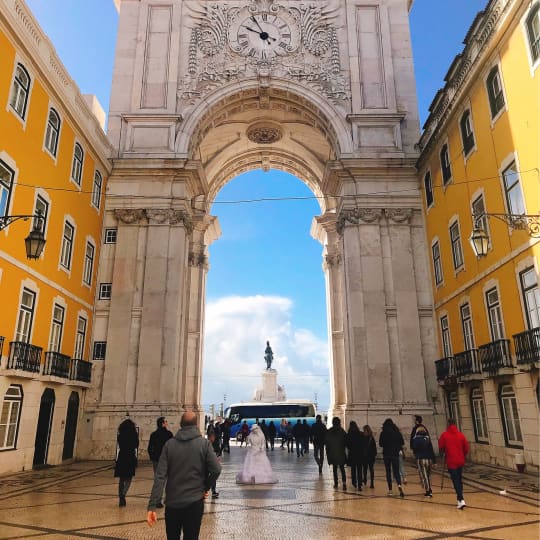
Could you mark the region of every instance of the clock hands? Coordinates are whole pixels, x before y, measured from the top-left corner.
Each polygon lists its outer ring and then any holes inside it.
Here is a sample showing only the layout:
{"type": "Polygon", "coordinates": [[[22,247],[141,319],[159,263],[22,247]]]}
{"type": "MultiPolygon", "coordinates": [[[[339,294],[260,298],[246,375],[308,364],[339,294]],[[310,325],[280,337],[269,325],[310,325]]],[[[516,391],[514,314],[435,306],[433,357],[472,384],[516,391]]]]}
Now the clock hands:
{"type": "Polygon", "coordinates": [[[261,33],[265,33],[264,32],[260,25],[253,15],[251,15],[251,19],[256,25],[259,29],[261,33]]]}
{"type": "Polygon", "coordinates": [[[273,42],[277,41],[277,39],[270,36],[267,32],[262,29],[259,23],[253,15],[249,18],[253,21],[260,31],[260,32],[252,28],[245,26],[243,27],[250,31],[259,34],[260,39],[267,43],[269,46],[270,44],[270,40],[275,41],[273,42]]]}

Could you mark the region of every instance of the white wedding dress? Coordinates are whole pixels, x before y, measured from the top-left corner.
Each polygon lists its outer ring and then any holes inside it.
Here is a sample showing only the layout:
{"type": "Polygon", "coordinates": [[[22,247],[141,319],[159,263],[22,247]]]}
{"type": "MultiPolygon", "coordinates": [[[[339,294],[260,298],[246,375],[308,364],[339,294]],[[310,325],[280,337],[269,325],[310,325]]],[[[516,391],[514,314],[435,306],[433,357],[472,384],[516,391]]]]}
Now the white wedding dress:
{"type": "Polygon", "coordinates": [[[269,460],[266,454],[266,447],[264,434],[258,425],[254,425],[247,439],[249,445],[242,469],[237,475],[236,479],[236,483],[241,484],[270,484],[278,481],[274,474],[269,460]]]}

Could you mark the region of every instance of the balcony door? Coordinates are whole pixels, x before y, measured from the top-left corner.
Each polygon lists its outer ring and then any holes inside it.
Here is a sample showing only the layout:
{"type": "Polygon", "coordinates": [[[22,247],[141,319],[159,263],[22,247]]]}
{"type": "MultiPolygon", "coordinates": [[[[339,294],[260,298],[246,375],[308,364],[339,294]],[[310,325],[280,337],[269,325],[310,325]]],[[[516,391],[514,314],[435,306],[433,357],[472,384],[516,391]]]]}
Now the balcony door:
{"type": "Polygon", "coordinates": [[[15,341],[29,343],[31,334],[36,294],[28,289],[23,289],[17,323],[15,341]]]}
{"type": "Polygon", "coordinates": [[[41,399],[37,425],[35,441],[35,448],[33,462],[33,467],[38,467],[47,463],[47,459],[55,402],[55,394],[53,390],[48,387],[43,393],[41,399]]]}

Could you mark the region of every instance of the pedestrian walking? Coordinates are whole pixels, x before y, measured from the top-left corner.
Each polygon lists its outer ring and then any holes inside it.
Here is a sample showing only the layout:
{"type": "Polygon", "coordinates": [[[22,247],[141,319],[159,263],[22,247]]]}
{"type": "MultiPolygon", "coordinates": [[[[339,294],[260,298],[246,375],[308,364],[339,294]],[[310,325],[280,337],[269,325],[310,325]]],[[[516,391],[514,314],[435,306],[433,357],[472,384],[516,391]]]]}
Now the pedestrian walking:
{"type": "Polygon", "coordinates": [[[369,468],[370,476],[370,489],[374,489],[374,465],[377,453],[377,445],[372,431],[370,425],[363,425],[363,431],[365,439],[364,454],[362,462],[363,483],[367,486],[367,473],[369,468]]]}
{"type": "MultiPolygon", "coordinates": [[[[159,417],[156,422],[157,424],[157,429],[150,436],[147,450],[153,467],[154,475],[155,475],[160,456],[164,445],[173,435],[167,428],[168,423],[165,417],[159,417]]],[[[157,508],[163,508],[162,502],[157,504],[157,508]]]]}
{"type": "Polygon", "coordinates": [[[114,471],[114,476],[119,478],[118,492],[119,498],[119,507],[126,506],[126,497],[137,467],[137,451],[139,444],[138,433],[134,422],[128,418],[119,425],[117,437],[118,451],[114,471]]]}
{"type": "Polygon", "coordinates": [[[338,468],[339,468],[341,475],[343,489],[346,490],[346,481],[345,466],[347,458],[346,451],[346,442],[347,434],[341,426],[341,421],[339,417],[334,417],[332,420],[332,427],[327,430],[325,440],[328,464],[332,465],[334,484],[334,489],[337,489],[338,485],[338,468]]]}
{"type": "Polygon", "coordinates": [[[393,495],[392,486],[392,473],[397,484],[400,497],[404,497],[399,469],[399,452],[402,450],[404,443],[403,437],[398,428],[390,418],[384,421],[379,439],[379,444],[383,449],[383,460],[385,467],[388,490],[388,495],[393,495]]]}
{"type": "Polygon", "coordinates": [[[289,421],[287,422],[286,435],[286,444],[288,453],[293,453],[294,451],[294,440],[293,427],[292,423],[289,421]]]}
{"type": "Polygon", "coordinates": [[[223,422],[222,427],[222,436],[221,453],[226,452],[230,454],[230,422],[228,418],[223,422]]]}
{"type": "Polygon", "coordinates": [[[247,438],[249,435],[249,427],[246,420],[245,422],[245,419],[241,427],[241,433],[240,446],[241,448],[245,442],[247,448],[247,438]]]}
{"type": "Polygon", "coordinates": [[[411,431],[410,438],[410,448],[412,451],[412,442],[417,430],[420,428],[423,428],[429,437],[429,432],[427,428],[422,422],[423,422],[423,418],[419,415],[415,415],[414,420],[414,425],[411,431]]]}
{"type": "MultiPolygon", "coordinates": [[[[216,432],[212,432],[208,438],[208,439],[212,445],[214,452],[218,458],[218,461],[220,461],[219,458],[222,454],[220,442],[215,433],[216,432]]],[[[212,499],[217,499],[219,496],[219,492],[217,492],[217,479],[210,485],[212,495],[212,499]]]]}
{"type": "Polygon", "coordinates": [[[402,484],[406,485],[407,483],[406,473],[405,468],[405,451],[404,447],[402,447],[398,454],[399,466],[399,470],[402,483],[402,484]]]}
{"type": "Polygon", "coordinates": [[[464,434],[458,430],[455,420],[450,418],[447,423],[447,430],[443,432],[438,441],[439,451],[444,454],[448,471],[453,483],[457,498],[457,509],[463,509],[466,505],[463,495],[463,490],[462,475],[466,457],[469,452],[469,444],[464,434]]]}
{"type": "Polygon", "coordinates": [[[295,423],[292,429],[292,434],[294,438],[295,442],[297,457],[299,457],[304,454],[302,442],[303,438],[303,429],[302,424],[300,419],[298,419],[296,425],[295,423]]]}
{"type": "Polygon", "coordinates": [[[283,449],[287,439],[286,437],[287,427],[287,420],[284,418],[282,418],[279,428],[279,432],[281,439],[281,444],[280,448],[283,449]]]}
{"type": "Polygon", "coordinates": [[[417,467],[421,483],[425,491],[424,496],[428,497],[432,497],[431,469],[433,464],[435,463],[435,457],[432,443],[426,429],[422,426],[419,426],[416,431],[411,443],[411,447],[416,459],[417,467]]]}
{"type": "Polygon", "coordinates": [[[198,540],[204,508],[204,498],[208,496],[208,492],[221,473],[221,467],[209,441],[203,438],[197,427],[197,417],[194,412],[186,411],[181,418],[180,430],[164,446],[158,465],[148,505],[147,524],[152,527],[157,521],[156,509],[166,483],[166,496],[165,523],[167,540],[179,540],[182,530],[184,540],[198,540]]]}
{"type": "Polygon", "coordinates": [[[268,430],[268,441],[270,445],[270,450],[273,451],[274,449],[275,440],[276,434],[276,427],[273,421],[270,421],[268,425],[267,432],[268,430]]]}
{"type": "Polygon", "coordinates": [[[364,452],[364,448],[366,443],[363,433],[359,429],[357,423],[351,420],[347,434],[346,443],[348,454],[348,462],[351,472],[351,479],[352,485],[360,491],[362,491],[362,460],[364,452]]]}
{"type": "Polygon", "coordinates": [[[322,420],[320,414],[317,414],[315,423],[311,427],[310,432],[313,445],[314,454],[314,458],[318,466],[319,474],[322,474],[322,470],[324,462],[324,454],[325,440],[327,429],[322,420]]]}

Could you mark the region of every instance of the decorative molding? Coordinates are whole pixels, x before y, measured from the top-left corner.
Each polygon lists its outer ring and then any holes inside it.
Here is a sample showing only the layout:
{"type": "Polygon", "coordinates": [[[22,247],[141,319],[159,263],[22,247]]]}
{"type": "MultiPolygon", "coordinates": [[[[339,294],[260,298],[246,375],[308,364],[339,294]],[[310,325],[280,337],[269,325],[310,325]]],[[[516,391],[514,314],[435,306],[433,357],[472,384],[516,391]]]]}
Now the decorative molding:
{"type": "Polygon", "coordinates": [[[389,209],[385,209],[384,212],[385,216],[387,219],[396,223],[410,223],[414,212],[412,208],[391,208],[389,209]]]}
{"type": "Polygon", "coordinates": [[[272,123],[272,124],[265,122],[259,122],[247,128],[246,134],[249,140],[257,144],[272,144],[277,142],[283,137],[283,133],[279,126],[272,123]]]}
{"type": "Polygon", "coordinates": [[[206,269],[208,268],[208,257],[204,253],[190,252],[188,256],[188,262],[189,266],[194,267],[202,267],[206,269]]]}
{"type": "Polygon", "coordinates": [[[330,254],[326,254],[324,258],[324,263],[326,268],[334,267],[337,266],[341,265],[342,261],[342,255],[339,253],[332,253],[330,254]]]}
{"type": "Polygon", "coordinates": [[[140,222],[141,220],[145,218],[145,213],[144,209],[114,209],[115,218],[125,224],[131,224],[140,222]]]}
{"type": "Polygon", "coordinates": [[[339,215],[337,223],[337,232],[341,235],[347,224],[357,225],[362,224],[371,224],[380,220],[383,215],[383,210],[379,208],[353,208],[355,209],[342,210],[339,215]]]}

